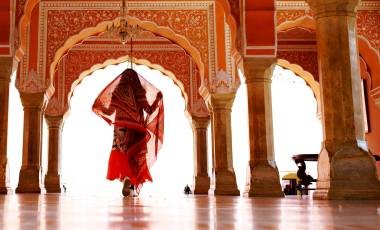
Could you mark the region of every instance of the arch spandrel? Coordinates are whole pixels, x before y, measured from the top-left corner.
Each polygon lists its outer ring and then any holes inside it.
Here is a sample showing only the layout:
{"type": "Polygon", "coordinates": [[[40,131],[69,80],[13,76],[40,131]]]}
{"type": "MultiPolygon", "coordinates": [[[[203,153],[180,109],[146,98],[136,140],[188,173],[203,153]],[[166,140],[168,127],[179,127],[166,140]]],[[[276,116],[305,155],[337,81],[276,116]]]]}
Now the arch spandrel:
{"type": "Polygon", "coordinates": [[[379,57],[380,55],[380,28],[379,24],[380,20],[380,11],[378,10],[360,10],[359,12],[358,10],[357,21],[357,32],[358,36],[364,37],[368,42],[372,48],[376,50],[376,51],[379,57]]]}
{"type": "Polygon", "coordinates": [[[194,82],[197,86],[197,88],[193,89],[191,92],[191,98],[193,99],[191,102],[191,106],[188,110],[189,113],[195,116],[200,117],[208,117],[209,115],[209,111],[207,107],[204,99],[200,93],[200,89],[202,84],[199,71],[198,68],[194,68],[194,63],[191,63],[192,67],[191,79],[193,79],[196,81],[194,82]]]}
{"type": "MultiPolygon", "coordinates": [[[[214,64],[210,62],[209,56],[214,48],[213,41],[210,37],[214,33],[213,28],[213,20],[207,20],[213,17],[213,3],[208,1],[202,2],[198,1],[180,2],[156,2],[134,1],[129,3],[129,22],[133,24],[138,24],[143,28],[165,37],[175,42],[185,49],[193,58],[199,69],[202,77],[207,76],[210,68],[211,72],[214,64]]],[[[45,26],[42,22],[40,33],[40,41],[47,41],[46,44],[41,43],[43,47],[40,47],[40,54],[46,49],[46,61],[40,56],[40,71],[44,76],[52,78],[53,73],[56,69],[56,65],[64,53],[71,47],[85,38],[106,30],[106,26],[119,15],[119,2],[113,2],[106,3],[102,2],[93,2],[85,4],[84,2],[64,2],[66,3],[46,1],[41,3],[41,22],[47,21],[45,26]]]]}
{"type": "Polygon", "coordinates": [[[316,51],[304,50],[291,50],[287,51],[278,51],[278,53],[277,57],[280,59],[286,60],[290,62],[291,63],[296,64],[300,66],[305,70],[309,72],[313,76],[316,81],[319,81],[318,64],[318,60],[317,53],[316,51]]]}
{"type": "MultiPolygon", "coordinates": [[[[49,74],[52,75],[55,70],[58,60],[62,57],[63,53],[69,49],[78,42],[81,42],[81,38],[89,37],[97,34],[106,30],[106,25],[110,25],[112,22],[101,23],[101,24],[94,28],[89,28],[82,31],[78,34],[71,37],[67,40],[64,46],[60,47],[57,51],[54,56],[54,60],[51,64],[49,74]]],[[[195,60],[202,71],[204,71],[204,65],[199,56],[199,52],[191,46],[187,40],[181,36],[178,36],[171,31],[163,29],[158,29],[162,31],[165,30],[163,36],[167,37],[172,40],[174,40],[188,51],[193,56],[195,56],[195,60]]],[[[154,24],[148,23],[136,23],[141,27],[150,31],[157,32],[154,24]]]]}

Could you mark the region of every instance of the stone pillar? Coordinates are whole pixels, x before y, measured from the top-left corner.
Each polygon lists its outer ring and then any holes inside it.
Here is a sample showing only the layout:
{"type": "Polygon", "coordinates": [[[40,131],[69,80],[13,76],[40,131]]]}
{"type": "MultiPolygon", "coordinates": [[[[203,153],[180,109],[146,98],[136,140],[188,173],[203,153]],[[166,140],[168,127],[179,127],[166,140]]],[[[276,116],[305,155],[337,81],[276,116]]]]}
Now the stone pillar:
{"type": "Polygon", "coordinates": [[[215,93],[216,94],[211,94],[207,97],[207,101],[211,108],[212,119],[211,119],[213,131],[212,141],[213,147],[213,176],[212,185],[209,192],[216,195],[241,195],[237,187],[235,173],[233,168],[232,147],[231,120],[231,108],[235,97],[235,93],[227,93],[223,94],[215,93]]]}
{"type": "Polygon", "coordinates": [[[192,115],[191,118],[191,123],[193,131],[194,165],[194,185],[193,183],[194,190],[194,194],[208,194],[208,190],[210,189],[210,178],[208,174],[208,169],[207,138],[207,128],[210,122],[210,117],[199,117],[192,115]]]}
{"type": "Polygon", "coordinates": [[[377,177],[374,158],[367,152],[358,147],[358,142],[363,136],[362,116],[360,96],[360,77],[357,42],[356,19],[356,10],[359,0],[306,0],[315,13],[319,69],[321,85],[324,139],[323,148],[318,159],[318,174],[317,189],[313,197],[317,199],[380,199],[380,184],[377,177]]]}
{"type": "Polygon", "coordinates": [[[278,170],[275,162],[274,151],[273,131],[272,112],[271,85],[271,80],[273,71],[276,61],[274,58],[250,58],[244,60],[244,72],[247,86],[248,104],[249,129],[250,147],[250,159],[248,169],[247,181],[245,195],[252,197],[283,197],[283,193],[281,188],[278,170]]]}
{"type": "Polygon", "coordinates": [[[13,59],[12,57],[1,57],[0,60],[0,121],[0,194],[8,194],[12,192],[12,189],[10,188],[9,173],[9,167],[7,157],[7,147],[8,125],[8,115],[9,93],[9,88],[11,75],[12,71],[13,59]]]}
{"type": "Polygon", "coordinates": [[[24,107],[24,119],[23,142],[23,151],[22,166],[20,171],[18,187],[16,189],[16,193],[39,193],[44,192],[42,181],[41,155],[42,141],[42,132],[43,112],[45,108],[47,100],[45,94],[46,93],[28,93],[20,92],[21,100],[24,107]]]}
{"type": "Polygon", "coordinates": [[[46,123],[47,121],[49,131],[48,150],[48,170],[45,176],[45,186],[47,193],[59,193],[62,191],[61,184],[61,177],[60,173],[61,165],[61,138],[63,123],[63,115],[59,116],[51,116],[45,115],[46,123]]]}

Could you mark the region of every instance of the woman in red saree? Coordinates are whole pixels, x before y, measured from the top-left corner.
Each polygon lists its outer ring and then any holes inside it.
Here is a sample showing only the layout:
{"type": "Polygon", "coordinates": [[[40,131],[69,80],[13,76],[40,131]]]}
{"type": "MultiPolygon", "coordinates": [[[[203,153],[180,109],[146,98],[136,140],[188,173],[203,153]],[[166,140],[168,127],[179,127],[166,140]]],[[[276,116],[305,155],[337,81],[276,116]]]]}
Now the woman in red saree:
{"type": "Polygon", "coordinates": [[[162,93],[141,76],[131,69],[126,69],[99,94],[93,105],[92,110],[109,124],[114,126],[114,133],[113,144],[109,159],[108,166],[107,179],[111,180],[118,179],[124,182],[122,193],[127,197],[130,193],[130,186],[135,189],[138,194],[144,182],[152,180],[149,170],[156,158],[163,141],[164,129],[164,111],[162,93]]]}

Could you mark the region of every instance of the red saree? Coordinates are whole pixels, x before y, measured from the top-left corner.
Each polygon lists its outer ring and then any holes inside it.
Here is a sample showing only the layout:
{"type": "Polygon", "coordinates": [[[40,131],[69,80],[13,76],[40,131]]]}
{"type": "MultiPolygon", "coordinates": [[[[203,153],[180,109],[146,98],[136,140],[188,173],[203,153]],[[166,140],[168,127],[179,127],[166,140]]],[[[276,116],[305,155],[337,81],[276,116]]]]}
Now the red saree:
{"type": "Polygon", "coordinates": [[[108,164],[107,179],[111,180],[118,179],[122,181],[125,177],[129,177],[131,184],[135,185],[138,193],[144,182],[152,180],[149,170],[152,165],[155,161],[163,141],[164,129],[164,108],[163,104],[162,93],[141,76],[131,69],[126,69],[101,92],[93,104],[92,110],[109,124],[114,126],[114,135],[113,144],[108,164]]]}

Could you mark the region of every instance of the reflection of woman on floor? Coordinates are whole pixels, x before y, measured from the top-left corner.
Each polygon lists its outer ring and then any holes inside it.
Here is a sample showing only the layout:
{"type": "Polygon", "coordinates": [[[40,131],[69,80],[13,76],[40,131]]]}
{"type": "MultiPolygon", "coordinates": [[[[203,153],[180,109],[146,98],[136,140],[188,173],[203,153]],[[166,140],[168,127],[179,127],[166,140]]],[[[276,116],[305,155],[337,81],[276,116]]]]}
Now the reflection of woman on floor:
{"type": "Polygon", "coordinates": [[[127,69],[107,86],[99,95],[95,101],[92,110],[114,127],[114,133],[113,144],[108,164],[107,179],[111,180],[118,179],[124,182],[122,193],[127,197],[130,193],[130,189],[134,189],[138,194],[144,182],[152,180],[149,169],[154,162],[163,140],[164,128],[164,111],[162,93],[132,69],[127,69]]]}

